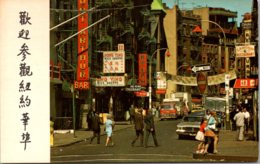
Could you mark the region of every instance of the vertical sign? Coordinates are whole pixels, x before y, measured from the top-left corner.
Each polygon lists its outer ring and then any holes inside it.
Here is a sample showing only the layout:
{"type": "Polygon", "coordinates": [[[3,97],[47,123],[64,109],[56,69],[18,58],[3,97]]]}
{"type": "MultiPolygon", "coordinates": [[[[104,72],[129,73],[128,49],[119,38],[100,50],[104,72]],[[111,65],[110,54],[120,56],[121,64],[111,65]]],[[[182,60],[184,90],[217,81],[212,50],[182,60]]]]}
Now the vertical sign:
{"type": "MultiPolygon", "coordinates": [[[[79,33],[78,38],[78,56],[77,75],[77,81],[87,81],[89,80],[89,76],[88,57],[88,30],[84,30],[83,32],[79,33]]],[[[80,31],[88,26],[88,14],[84,14],[78,17],[78,31],[80,31]]],[[[78,6],[79,14],[84,11],[88,10],[88,1],[86,0],[78,0],[78,6]]]]}
{"type": "Polygon", "coordinates": [[[0,151],[1,163],[23,163],[40,162],[42,163],[50,161],[50,142],[49,97],[49,86],[50,82],[49,77],[49,62],[50,64],[49,53],[49,1],[15,0],[10,1],[0,1],[0,17],[1,23],[0,30],[5,33],[0,35],[1,71],[1,89],[0,126],[1,124],[0,133],[0,151]]]}
{"type": "Polygon", "coordinates": [[[138,57],[138,67],[139,65],[138,69],[139,67],[138,76],[138,82],[140,86],[146,86],[147,84],[147,54],[145,53],[140,53],[138,57]]]}

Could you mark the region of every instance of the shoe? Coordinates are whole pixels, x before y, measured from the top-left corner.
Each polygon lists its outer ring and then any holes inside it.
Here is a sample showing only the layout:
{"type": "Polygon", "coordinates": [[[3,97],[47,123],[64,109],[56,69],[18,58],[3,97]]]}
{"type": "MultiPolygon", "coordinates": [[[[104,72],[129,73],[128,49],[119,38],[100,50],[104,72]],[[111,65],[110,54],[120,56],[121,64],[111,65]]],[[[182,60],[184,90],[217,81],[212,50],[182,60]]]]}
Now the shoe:
{"type": "Polygon", "coordinates": [[[196,152],[197,154],[201,153],[198,149],[196,152]]]}
{"type": "Polygon", "coordinates": [[[219,152],[216,150],[215,149],[213,153],[216,154],[219,152]]]}

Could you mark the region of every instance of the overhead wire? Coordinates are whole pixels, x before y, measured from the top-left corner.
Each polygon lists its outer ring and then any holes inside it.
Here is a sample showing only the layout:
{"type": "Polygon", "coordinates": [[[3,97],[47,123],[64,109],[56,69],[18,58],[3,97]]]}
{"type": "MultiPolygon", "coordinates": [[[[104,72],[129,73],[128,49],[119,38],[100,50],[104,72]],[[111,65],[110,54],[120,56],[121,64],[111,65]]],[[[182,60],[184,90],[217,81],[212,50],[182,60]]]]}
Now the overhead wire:
{"type": "Polygon", "coordinates": [[[148,4],[144,5],[130,6],[117,7],[109,8],[103,8],[91,10],[84,10],[68,9],[60,9],[50,8],[50,11],[59,12],[96,12],[108,10],[119,10],[128,8],[129,9],[138,8],[150,6],[150,4],[148,4]]]}

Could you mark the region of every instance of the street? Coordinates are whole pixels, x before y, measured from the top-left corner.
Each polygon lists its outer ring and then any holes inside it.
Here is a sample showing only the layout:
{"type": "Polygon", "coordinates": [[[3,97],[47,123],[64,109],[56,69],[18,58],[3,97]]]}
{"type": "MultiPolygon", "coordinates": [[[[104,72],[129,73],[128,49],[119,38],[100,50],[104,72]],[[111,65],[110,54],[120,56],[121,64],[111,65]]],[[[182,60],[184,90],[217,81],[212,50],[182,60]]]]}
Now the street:
{"type": "Polygon", "coordinates": [[[113,138],[115,145],[113,146],[105,147],[105,142],[106,136],[101,136],[101,144],[96,144],[96,139],[89,145],[89,140],[74,144],[69,146],[63,147],[55,147],[51,149],[51,162],[106,162],[202,162],[202,160],[194,159],[192,157],[194,151],[198,143],[195,140],[187,138],[188,139],[179,140],[177,135],[175,131],[177,123],[180,122],[180,118],[176,120],[168,120],[160,121],[156,122],[156,128],[157,138],[159,143],[159,147],[155,147],[153,141],[152,136],[149,137],[148,148],[140,147],[139,144],[139,140],[136,142],[134,147],[131,146],[131,142],[135,136],[135,132],[133,127],[126,128],[118,131],[114,132],[113,138]]]}

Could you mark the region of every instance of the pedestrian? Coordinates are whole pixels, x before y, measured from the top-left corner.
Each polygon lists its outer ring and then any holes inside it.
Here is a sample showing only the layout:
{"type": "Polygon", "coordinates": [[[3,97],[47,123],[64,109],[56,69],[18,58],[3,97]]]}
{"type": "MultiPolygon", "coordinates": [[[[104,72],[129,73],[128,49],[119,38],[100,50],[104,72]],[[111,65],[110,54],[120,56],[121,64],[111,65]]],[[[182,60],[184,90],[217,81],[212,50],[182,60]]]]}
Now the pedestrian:
{"type": "Polygon", "coordinates": [[[105,131],[107,136],[106,141],[105,147],[106,145],[107,147],[110,141],[111,143],[111,145],[114,146],[114,143],[112,139],[112,135],[115,124],[113,120],[112,121],[112,117],[109,113],[107,116],[107,119],[105,123],[105,131]]]}
{"type": "Polygon", "coordinates": [[[245,134],[248,134],[249,126],[250,118],[250,114],[247,110],[246,106],[243,107],[243,112],[245,116],[245,134]]]}
{"type": "Polygon", "coordinates": [[[210,110],[208,108],[206,111],[206,119],[209,119],[211,115],[210,114],[210,110]]]}
{"type": "Polygon", "coordinates": [[[242,113],[242,108],[239,108],[239,112],[235,115],[233,119],[236,121],[237,133],[237,140],[239,141],[243,141],[244,139],[244,129],[245,115],[246,114],[242,113]]]}
{"type": "Polygon", "coordinates": [[[130,118],[130,124],[133,124],[134,122],[135,112],[135,108],[133,104],[132,104],[129,110],[130,118]]]}
{"type": "Polygon", "coordinates": [[[92,119],[94,116],[94,110],[92,109],[90,109],[87,114],[87,118],[88,130],[92,130],[92,119]]]}
{"type": "Polygon", "coordinates": [[[90,145],[94,139],[95,138],[97,137],[97,144],[100,144],[100,131],[101,133],[100,126],[101,123],[100,118],[98,112],[94,112],[94,115],[92,119],[92,127],[93,135],[90,140],[90,145]]]}
{"type": "Polygon", "coordinates": [[[150,133],[152,134],[154,143],[157,148],[159,146],[157,141],[155,128],[153,114],[152,116],[152,111],[149,109],[146,113],[145,117],[144,118],[144,122],[146,126],[145,127],[146,130],[145,139],[144,147],[148,148],[147,147],[148,140],[150,133]]]}
{"type": "Polygon", "coordinates": [[[218,132],[219,132],[217,128],[216,127],[218,123],[218,119],[217,118],[216,113],[215,111],[211,111],[210,114],[209,118],[207,122],[207,125],[205,129],[205,143],[206,141],[205,149],[204,153],[208,153],[208,149],[210,145],[212,142],[213,140],[214,144],[213,149],[213,153],[218,153],[217,149],[218,137],[218,132]]]}
{"type": "Polygon", "coordinates": [[[205,129],[207,125],[207,120],[208,119],[204,118],[201,120],[200,127],[199,131],[198,131],[196,136],[195,139],[199,141],[199,144],[198,144],[196,153],[204,153],[205,149],[205,129]]]}
{"type": "Polygon", "coordinates": [[[135,128],[136,136],[134,140],[133,140],[131,144],[133,147],[135,143],[138,139],[140,136],[140,146],[143,146],[144,132],[144,124],[143,120],[144,121],[142,112],[143,112],[141,108],[140,109],[139,108],[135,114],[135,128]]]}

